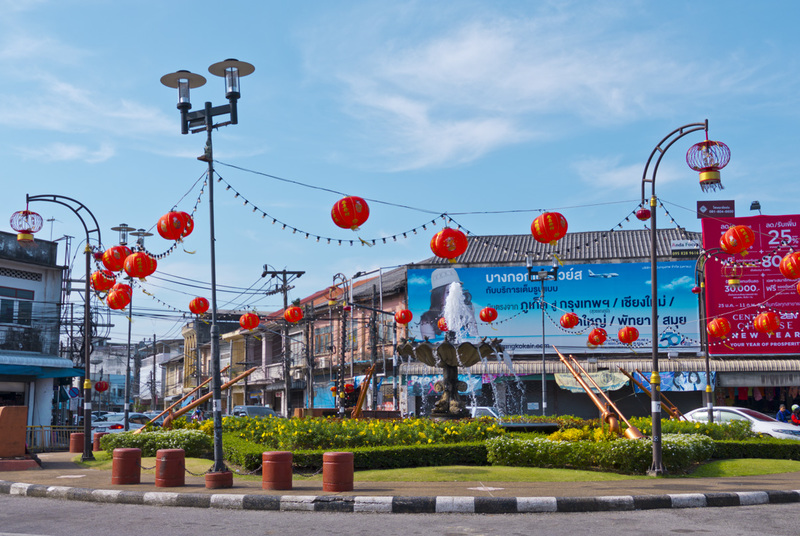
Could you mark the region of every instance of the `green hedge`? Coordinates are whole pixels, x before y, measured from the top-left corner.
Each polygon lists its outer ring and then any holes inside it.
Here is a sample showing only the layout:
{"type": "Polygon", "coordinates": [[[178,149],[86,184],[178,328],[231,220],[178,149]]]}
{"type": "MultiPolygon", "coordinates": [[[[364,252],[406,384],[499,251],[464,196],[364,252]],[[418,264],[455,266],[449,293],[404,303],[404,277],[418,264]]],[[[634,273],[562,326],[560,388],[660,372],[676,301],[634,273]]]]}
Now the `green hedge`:
{"type": "MultiPolygon", "coordinates": [[[[492,465],[588,469],[596,468],[630,474],[645,474],[652,463],[652,442],[646,439],[640,440],[621,439],[597,442],[587,441],[574,442],[566,441],[554,441],[543,438],[537,438],[522,440],[500,437],[487,440],[488,460],[492,465]]],[[[704,435],[668,434],[663,436],[662,447],[662,460],[668,472],[673,473],[683,472],[696,463],[709,459],[714,451],[714,441],[704,435]]]]}
{"type": "Polygon", "coordinates": [[[800,460],[800,441],[793,440],[771,439],[752,439],[747,441],[715,441],[714,448],[713,458],[720,459],[730,459],[751,458],[800,460]]]}
{"type": "MultiPolygon", "coordinates": [[[[757,436],[751,431],[749,421],[734,421],[723,424],[715,423],[711,424],[688,421],[681,421],[662,419],[661,424],[662,434],[699,434],[707,436],[715,440],[743,440],[757,436]]],[[[628,420],[645,435],[651,435],[652,421],[650,417],[636,417],[628,420]]]]}
{"type": "Polygon", "coordinates": [[[126,432],[106,434],[100,438],[100,445],[103,450],[110,452],[117,448],[137,448],[141,449],[143,457],[154,457],[159,449],[174,449],[179,448],[184,449],[186,457],[210,457],[213,452],[213,438],[198,430],[174,430],[172,431],[158,431],[135,434],[131,432],[126,432]]]}

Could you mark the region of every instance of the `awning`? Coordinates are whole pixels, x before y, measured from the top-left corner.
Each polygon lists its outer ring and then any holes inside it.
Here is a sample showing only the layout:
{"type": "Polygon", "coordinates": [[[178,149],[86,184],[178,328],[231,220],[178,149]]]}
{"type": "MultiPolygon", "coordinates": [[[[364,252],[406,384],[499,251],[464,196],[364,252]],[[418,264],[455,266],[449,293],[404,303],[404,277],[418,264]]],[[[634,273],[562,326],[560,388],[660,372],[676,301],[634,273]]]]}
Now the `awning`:
{"type": "Polygon", "coordinates": [[[80,377],[84,376],[84,370],[81,368],[76,368],[70,359],[63,358],[52,356],[32,356],[24,354],[0,354],[0,375],[15,376],[31,376],[39,378],[53,378],[80,377]]]}
{"type": "MultiPolygon", "coordinates": [[[[768,372],[800,372],[800,359],[711,359],[709,364],[711,372],[751,372],[755,373],[768,372]]],[[[513,360],[513,372],[503,363],[494,362],[480,363],[472,367],[459,367],[458,372],[462,374],[474,374],[519,375],[542,374],[542,360],[513,360]]],[[[650,372],[652,368],[652,360],[643,358],[633,359],[612,359],[598,359],[596,363],[581,359],[577,360],[587,372],[606,370],[616,372],[620,367],[629,372],[635,371],[650,372]]],[[[692,359],[670,358],[659,358],[659,370],[666,372],[698,372],[706,370],[705,360],[701,358],[692,359]]],[[[399,364],[400,375],[415,375],[440,374],[441,369],[417,362],[399,364]]],[[[567,368],[559,361],[547,359],[545,363],[546,374],[568,373],[567,368]]]]}

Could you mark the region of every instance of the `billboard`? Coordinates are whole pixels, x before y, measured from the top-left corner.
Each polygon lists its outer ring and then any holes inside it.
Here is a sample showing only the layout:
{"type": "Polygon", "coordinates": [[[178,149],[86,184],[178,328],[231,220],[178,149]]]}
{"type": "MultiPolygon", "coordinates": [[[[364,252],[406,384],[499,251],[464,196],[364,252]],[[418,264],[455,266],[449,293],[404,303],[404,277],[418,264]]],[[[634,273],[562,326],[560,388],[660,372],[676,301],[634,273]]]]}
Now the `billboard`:
{"type": "MultiPolygon", "coordinates": [[[[504,348],[517,354],[541,355],[543,326],[540,293],[544,286],[544,318],[545,352],[553,354],[552,344],[564,353],[631,353],[651,350],[651,295],[649,263],[616,263],[612,264],[581,264],[561,266],[556,281],[529,282],[526,267],[480,267],[421,269],[408,268],[408,301],[414,318],[410,324],[411,336],[417,339],[427,338],[434,342],[442,341],[444,336],[437,326],[438,319],[444,316],[447,303],[459,302],[463,314],[459,334],[463,340],[475,341],[482,337],[502,339],[504,348]],[[593,327],[601,327],[607,330],[608,339],[600,349],[588,348],[587,335],[593,327]],[[616,333],[624,326],[634,326],[640,331],[639,339],[630,346],[620,343],[616,333]],[[575,312],[581,320],[574,329],[564,329],[560,324],[560,317],[566,312],[575,312]],[[497,310],[499,318],[491,324],[480,322],[479,311],[487,305],[497,310]],[[458,300],[449,297],[452,290],[461,294],[458,300]],[[461,283],[460,288],[451,286],[453,282],[461,283]]],[[[658,263],[659,348],[687,351],[699,351],[698,314],[697,297],[691,292],[694,282],[695,261],[674,261],[658,263]]]]}
{"type": "Polygon", "coordinates": [[[796,290],[797,281],[788,280],[780,273],[779,266],[781,260],[792,248],[797,250],[800,236],[800,215],[760,216],[716,219],[707,218],[702,220],[703,247],[707,252],[715,248],[719,251],[721,237],[727,229],[734,225],[747,225],[755,232],[755,242],[745,256],[721,253],[715,256],[720,262],[709,261],[705,262],[706,284],[706,307],[708,320],[718,316],[726,318],[730,323],[732,330],[726,340],[710,337],[709,342],[709,353],[721,355],[748,355],[800,353],[800,322],[797,315],[800,310],[800,295],[796,290]],[[752,322],[758,313],[767,309],[779,312],[781,316],[781,327],[773,336],[757,332],[752,322]],[[733,271],[725,261],[734,260],[747,263],[746,267],[733,271]],[[733,277],[740,279],[740,285],[729,285],[727,281],[733,277]]]}

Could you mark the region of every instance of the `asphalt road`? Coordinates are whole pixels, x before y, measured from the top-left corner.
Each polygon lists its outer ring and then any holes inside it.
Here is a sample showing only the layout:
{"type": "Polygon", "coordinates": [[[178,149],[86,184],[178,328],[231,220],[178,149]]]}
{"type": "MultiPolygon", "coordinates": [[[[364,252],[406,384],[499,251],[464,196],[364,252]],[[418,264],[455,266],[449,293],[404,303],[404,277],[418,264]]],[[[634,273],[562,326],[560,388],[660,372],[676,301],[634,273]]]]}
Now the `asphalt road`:
{"type": "Polygon", "coordinates": [[[345,514],[314,512],[266,512],[107,504],[0,495],[0,536],[70,536],[151,536],[197,536],[215,534],[234,534],[238,536],[291,535],[401,535],[405,536],[426,535],[535,535],[590,534],[594,536],[619,536],[629,534],[669,535],[678,534],[726,535],[768,534],[772,536],[797,536],[800,530],[797,504],[612,512],[491,515],[427,514],[345,514]]]}

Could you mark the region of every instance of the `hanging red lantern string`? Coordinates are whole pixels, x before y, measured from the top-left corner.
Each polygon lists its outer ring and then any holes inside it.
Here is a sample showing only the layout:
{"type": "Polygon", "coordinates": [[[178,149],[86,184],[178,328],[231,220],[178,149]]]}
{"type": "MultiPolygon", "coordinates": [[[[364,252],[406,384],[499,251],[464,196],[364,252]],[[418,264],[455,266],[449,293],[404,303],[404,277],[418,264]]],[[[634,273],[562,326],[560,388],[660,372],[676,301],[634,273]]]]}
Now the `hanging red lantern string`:
{"type": "Polygon", "coordinates": [[[782,275],[788,279],[792,280],[800,278],[800,252],[791,252],[783,257],[779,264],[779,268],[782,275]]]}
{"type": "Polygon", "coordinates": [[[209,303],[207,299],[203,297],[197,297],[190,301],[189,307],[190,311],[194,314],[199,315],[207,312],[209,307],[209,303]]]}
{"type": "Polygon", "coordinates": [[[131,294],[122,290],[114,290],[112,289],[106,297],[106,301],[109,307],[114,310],[119,310],[123,309],[129,305],[131,301],[131,294]]]}
{"type": "Polygon", "coordinates": [[[641,221],[646,221],[650,219],[651,217],[651,211],[647,208],[642,207],[637,210],[635,214],[637,219],[641,221]]]}
{"type": "Polygon", "coordinates": [[[754,321],[755,330],[761,333],[765,333],[769,336],[773,335],[781,326],[780,315],[772,311],[766,311],[757,315],[754,321]]]}
{"type": "Polygon", "coordinates": [[[137,278],[143,281],[148,276],[155,272],[157,268],[157,261],[145,252],[140,251],[132,254],[126,257],[123,266],[124,271],[131,277],[137,278]]]}
{"type": "Polygon", "coordinates": [[[607,337],[607,332],[602,328],[595,328],[588,334],[588,343],[594,346],[600,346],[606,341],[607,337]]]}
{"type": "Polygon", "coordinates": [[[748,250],[754,243],[755,239],[755,235],[750,227],[743,225],[736,225],[727,229],[720,240],[720,247],[727,253],[733,255],[737,254],[746,255],[748,250]]]}
{"type": "Polygon", "coordinates": [[[101,393],[109,389],[109,383],[104,381],[98,381],[94,383],[94,388],[96,391],[101,393]]]}
{"type": "Polygon", "coordinates": [[[128,296],[132,296],[132,289],[130,285],[123,283],[119,282],[121,283],[115,283],[112,288],[112,291],[117,291],[122,292],[128,295],[128,296]]]}
{"type": "Polygon", "coordinates": [[[731,154],[727,145],[722,142],[707,140],[693,145],[687,152],[686,161],[690,168],[698,172],[700,185],[703,191],[722,189],[721,178],[719,171],[729,163],[731,154]]]}
{"type": "Polygon", "coordinates": [[[12,214],[10,221],[11,228],[18,232],[17,241],[23,245],[33,243],[34,239],[33,235],[42,229],[43,223],[43,218],[37,213],[26,209],[22,211],[18,211],[12,214]]]}
{"type": "Polygon", "coordinates": [[[454,263],[456,258],[465,252],[468,246],[468,241],[465,234],[459,230],[446,227],[433,236],[430,245],[432,251],[437,257],[448,259],[449,262],[454,263]]]}
{"type": "Polygon", "coordinates": [[[107,270],[97,270],[92,273],[90,280],[93,289],[98,292],[103,292],[112,288],[116,281],[114,272],[107,270]]]}
{"type": "Polygon", "coordinates": [[[256,328],[260,324],[260,320],[257,314],[251,313],[245,313],[240,317],[239,322],[242,329],[247,330],[251,330],[256,328]]]}
{"type": "Polygon", "coordinates": [[[619,330],[618,334],[618,338],[621,342],[625,344],[630,345],[637,340],[639,336],[639,332],[637,328],[629,326],[625,326],[619,330]]]}
{"type": "Polygon", "coordinates": [[[363,198],[355,196],[348,196],[336,202],[333,207],[331,213],[332,220],[338,227],[355,231],[366,222],[369,216],[369,208],[366,202],[363,198]]]}
{"type": "Polygon", "coordinates": [[[413,316],[412,311],[405,309],[402,310],[395,313],[395,321],[399,324],[403,325],[407,324],[412,320],[413,316]]]}
{"type": "Polygon", "coordinates": [[[566,235],[568,228],[567,220],[560,213],[554,212],[546,212],[535,218],[531,225],[531,231],[536,241],[553,246],[562,238],[566,235]]]}
{"type": "Polygon", "coordinates": [[[724,340],[731,331],[731,327],[730,323],[726,318],[722,317],[717,317],[710,321],[707,325],[707,333],[711,336],[720,338],[724,340]]]}
{"type": "Polygon", "coordinates": [[[184,212],[180,212],[180,214],[184,220],[184,225],[183,229],[181,233],[181,238],[185,238],[191,234],[194,228],[194,222],[192,216],[188,213],[184,212]]]}
{"type": "Polygon", "coordinates": [[[293,306],[286,309],[284,313],[284,318],[287,322],[292,323],[296,323],[303,319],[303,312],[301,308],[296,306],[293,306]]]}
{"type": "Polygon", "coordinates": [[[571,329],[579,324],[580,320],[577,314],[573,312],[568,312],[561,316],[560,321],[561,326],[566,329],[571,329]]]}
{"type": "Polygon", "coordinates": [[[168,240],[179,240],[181,237],[187,224],[186,217],[188,214],[184,212],[171,211],[159,218],[157,225],[157,231],[159,235],[168,240]]]}
{"type": "Polygon", "coordinates": [[[498,318],[498,314],[496,309],[487,306],[480,311],[479,316],[482,322],[491,323],[498,318]]]}
{"type": "Polygon", "coordinates": [[[102,255],[102,262],[105,268],[113,272],[118,272],[122,270],[124,265],[125,259],[132,254],[131,249],[126,246],[120,245],[109,247],[102,255]]]}

